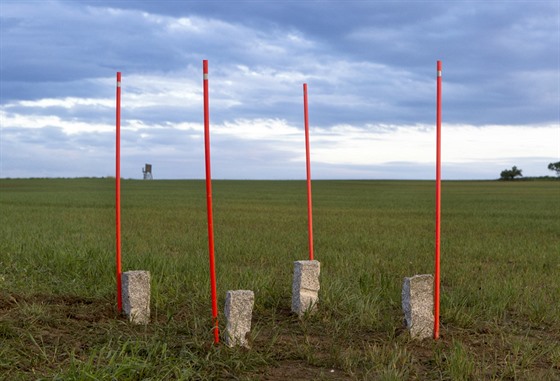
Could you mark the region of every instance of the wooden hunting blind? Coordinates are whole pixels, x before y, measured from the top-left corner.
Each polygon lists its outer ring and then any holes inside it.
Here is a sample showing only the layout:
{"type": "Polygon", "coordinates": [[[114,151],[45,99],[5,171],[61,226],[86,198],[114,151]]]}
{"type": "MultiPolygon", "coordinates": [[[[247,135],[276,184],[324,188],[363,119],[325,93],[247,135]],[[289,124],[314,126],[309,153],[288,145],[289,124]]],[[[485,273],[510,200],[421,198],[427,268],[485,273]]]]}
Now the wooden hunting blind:
{"type": "Polygon", "coordinates": [[[152,165],[150,164],[145,164],[145,166],[142,170],[143,174],[143,179],[145,180],[149,180],[153,179],[152,172],[152,165]]]}

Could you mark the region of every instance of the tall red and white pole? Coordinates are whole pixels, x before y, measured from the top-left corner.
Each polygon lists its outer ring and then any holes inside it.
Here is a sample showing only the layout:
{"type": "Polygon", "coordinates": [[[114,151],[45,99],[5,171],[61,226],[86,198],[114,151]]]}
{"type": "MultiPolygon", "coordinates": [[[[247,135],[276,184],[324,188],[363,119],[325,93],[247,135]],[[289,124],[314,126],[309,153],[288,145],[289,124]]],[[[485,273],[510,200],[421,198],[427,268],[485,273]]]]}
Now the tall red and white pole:
{"type": "Polygon", "coordinates": [[[440,299],[440,260],[441,206],[441,98],[442,76],[442,65],[441,61],[437,61],[437,83],[436,128],[437,132],[436,145],[436,220],[435,243],[435,265],[434,288],[434,338],[436,341],[439,337],[440,299]]]}
{"type": "Polygon", "coordinates": [[[210,274],[212,309],[212,313],[214,340],[215,344],[219,343],[218,308],[217,305],[217,294],[215,268],[214,245],[213,215],[212,208],[212,194],[211,173],[210,150],[209,117],[209,100],[208,77],[208,60],[203,60],[203,83],[204,105],[204,130],[205,152],[206,185],[207,205],[208,229],[209,251],[210,274]]]}
{"type": "Polygon", "coordinates": [[[312,207],[311,175],[310,162],[309,128],[308,107],[308,100],[307,85],[305,82],[303,85],[304,109],[305,140],[306,154],[306,165],[307,187],[308,220],[308,232],[309,260],[314,260],[313,237],[312,207]]]}
{"type": "Polygon", "coordinates": [[[121,108],[121,72],[117,72],[116,95],[116,172],[115,176],[116,182],[116,262],[117,306],[119,313],[122,311],[122,292],[121,282],[122,278],[121,255],[121,225],[120,180],[121,177],[120,172],[120,130],[121,108]]]}

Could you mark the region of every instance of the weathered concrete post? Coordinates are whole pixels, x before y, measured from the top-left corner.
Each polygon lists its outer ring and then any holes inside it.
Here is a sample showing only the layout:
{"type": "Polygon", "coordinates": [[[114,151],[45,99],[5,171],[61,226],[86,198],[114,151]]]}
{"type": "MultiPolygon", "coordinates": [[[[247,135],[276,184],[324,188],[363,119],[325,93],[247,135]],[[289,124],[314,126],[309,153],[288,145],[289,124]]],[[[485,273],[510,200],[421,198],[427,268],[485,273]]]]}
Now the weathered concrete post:
{"type": "Polygon", "coordinates": [[[294,262],[294,271],[292,289],[292,303],[291,310],[301,317],[307,312],[313,312],[316,308],[318,300],[318,292],[320,288],[319,278],[320,272],[320,262],[315,260],[304,260],[294,262]]]}
{"type": "Polygon", "coordinates": [[[402,306],[405,317],[405,323],[410,332],[411,338],[420,339],[428,338],[433,336],[434,322],[434,313],[433,308],[434,304],[433,293],[434,279],[431,274],[424,274],[411,277],[405,277],[402,292],[402,306]]]}
{"type": "Polygon", "coordinates": [[[251,327],[252,311],[254,303],[254,295],[253,291],[247,290],[236,290],[234,291],[227,291],[225,304],[226,328],[226,345],[230,347],[238,345],[248,347],[248,341],[246,336],[250,331],[251,327]]]}
{"type": "Polygon", "coordinates": [[[129,271],[122,273],[122,294],[123,310],[131,323],[138,324],[148,324],[150,320],[150,273],[147,271],[129,271]]]}

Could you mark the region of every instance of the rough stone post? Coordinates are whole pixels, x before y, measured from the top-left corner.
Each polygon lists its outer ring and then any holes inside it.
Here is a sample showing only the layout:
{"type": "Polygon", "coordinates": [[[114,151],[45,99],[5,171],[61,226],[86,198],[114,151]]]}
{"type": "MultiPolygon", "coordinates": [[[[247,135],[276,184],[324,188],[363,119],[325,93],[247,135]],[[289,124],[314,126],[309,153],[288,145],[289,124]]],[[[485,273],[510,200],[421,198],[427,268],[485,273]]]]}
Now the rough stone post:
{"type": "Polygon", "coordinates": [[[252,311],[254,303],[254,295],[253,291],[247,290],[236,290],[234,291],[227,291],[225,304],[226,328],[226,345],[230,347],[238,345],[248,347],[248,341],[246,336],[250,331],[251,327],[252,311]]]}
{"type": "Polygon", "coordinates": [[[434,305],[433,293],[434,279],[431,274],[424,274],[411,277],[405,277],[402,292],[402,306],[405,317],[405,323],[410,332],[411,337],[415,339],[421,339],[428,338],[433,336],[434,322],[434,313],[433,309],[434,305]]]}
{"type": "Polygon", "coordinates": [[[122,273],[122,300],[123,310],[131,323],[138,324],[148,324],[150,320],[150,273],[147,271],[130,271],[122,273]]]}
{"type": "Polygon", "coordinates": [[[319,278],[320,272],[320,262],[315,260],[304,260],[294,262],[294,271],[292,289],[292,303],[291,310],[301,317],[307,312],[313,312],[316,308],[318,300],[318,292],[320,288],[319,278]]]}

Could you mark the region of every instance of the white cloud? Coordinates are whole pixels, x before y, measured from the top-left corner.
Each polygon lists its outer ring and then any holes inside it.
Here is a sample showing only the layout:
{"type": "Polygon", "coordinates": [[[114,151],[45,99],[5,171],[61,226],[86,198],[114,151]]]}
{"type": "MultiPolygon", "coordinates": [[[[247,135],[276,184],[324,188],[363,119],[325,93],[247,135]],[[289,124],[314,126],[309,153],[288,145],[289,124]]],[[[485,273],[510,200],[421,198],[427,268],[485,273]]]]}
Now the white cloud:
{"type": "Polygon", "coordinates": [[[37,100],[27,101],[18,101],[6,104],[4,107],[8,109],[16,107],[35,108],[42,108],[59,107],[69,109],[79,106],[104,107],[115,107],[115,101],[108,99],[82,98],[70,97],[66,97],[64,98],[45,98],[37,100]]]}
{"type": "Polygon", "coordinates": [[[496,125],[480,126],[456,125],[446,127],[442,133],[442,155],[448,163],[459,163],[482,162],[486,160],[492,162],[499,162],[507,165],[507,161],[512,158],[525,159],[535,157],[547,157],[551,158],[558,157],[560,153],[560,126],[553,124],[548,125],[528,126],[505,126],[496,125]]]}
{"type": "Polygon", "coordinates": [[[2,126],[2,129],[8,128],[27,129],[37,129],[54,127],[60,129],[67,134],[78,134],[86,132],[107,132],[114,131],[115,127],[112,125],[100,123],[82,121],[70,118],[66,119],[56,115],[29,115],[9,113],[0,110],[0,118],[2,126]]]}
{"type": "Polygon", "coordinates": [[[237,119],[233,121],[215,125],[212,126],[212,133],[219,135],[225,135],[230,136],[235,139],[250,140],[263,140],[281,143],[288,142],[292,142],[298,138],[302,131],[294,126],[289,125],[285,120],[275,119],[269,119],[259,118],[254,120],[246,119],[237,119]]]}
{"type": "MultiPolygon", "coordinates": [[[[435,127],[428,125],[393,125],[373,124],[359,125],[345,124],[326,127],[312,127],[310,133],[312,165],[323,168],[323,176],[329,177],[329,165],[340,174],[340,168],[347,167],[346,174],[357,173],[352,167],[360,168],[375,167],[397,163],[414,163],[414,165],[433,166],[435,159],[435,127]]],[[[444,124],[442,132],[442,161],[444,167],[457,168],[470,166],[492,168],[493,177],[497,176],[498,167],[516,165],[522,168],[524,162],[533,163],[538,157],[543,159],[541,175],[546,174],[546,160],[552,161],[560,155],[558,125],[522,126],[507,126],[495,125],[481,126],[444,124]]],[[[222,177],[236,177],[230,174],[240,172],[234,168],[241,164],[246,172],[257,178],[275,177],[273,173],[262,168],[274,168],[290,162],[289,169],[284,175],[293,178],[298,178],[297,162],[303,164],[305,156],[303,129],[282,119],[257,118],[253,119],[238,119],[211,124],[211,137],[213,154],[217,163],[228,163],[227,167],[216,169],[222,177]],[[258,165],[261,172],[252,172],[248,169],[258,165]]],[[[168,161],[185,159],[194,162],[202,160],[202,125],[198,123],[149,123],[139,120],[130,120],[123,124],[123,154],[137,157],[148,156],[155,159],[166,157],[168,161]]],[[[58,128],[63,134],[49,132],[50,138],[62,139],[57,146],[56,141],[45,142],[59,150],[71,150],[65,140],[79,141],[83,153],[98,152],[98,145],[88,148],[86,136],[93,137],[92,133],[102,134],[104,142],[110,142],[106,150],[106,160],[110,161],[114,125],[90,123],[68,119],[64,120],[56,116],[28,116],[1,111],[2,128],[2,146],[21,146],[40,130],[58,128]],[[25,134],[16,134],[17,129],[30,131],[25,134]]],[[[181,173],[180,168],[168,169],[168,173],[181,173]]],[[[69,151],[68,156],[74,155],[69,151]]]]}

